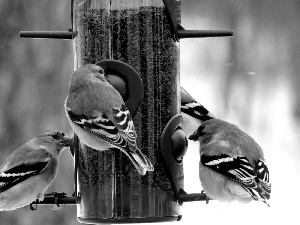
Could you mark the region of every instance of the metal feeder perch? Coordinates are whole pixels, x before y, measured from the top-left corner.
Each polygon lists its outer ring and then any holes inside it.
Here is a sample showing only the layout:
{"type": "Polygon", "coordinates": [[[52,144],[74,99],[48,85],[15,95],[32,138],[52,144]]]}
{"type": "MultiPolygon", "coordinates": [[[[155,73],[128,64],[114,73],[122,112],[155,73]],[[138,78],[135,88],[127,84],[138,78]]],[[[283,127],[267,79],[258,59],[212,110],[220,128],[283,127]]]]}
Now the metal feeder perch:
{"type": "Polygon", "coordinates": [[[180,207],[183,202],[208,200],[204,194],[187,194],[184,190],[184,177],[182,160],[186,152],[187,146],[187,140],[181,128],[182,122],[180,111],[179,56],[179,39],[184,38],[232,36],[233,31],[229,30],[204,31],[186,30],[180,25],[181,13],[181,0],[71,0],[71,28],[67,32],[51,31],[36,32],[26,31],[20,31],[20,37],[73,39],[75,54],[75,69],[89,63],[95,63],[103,67],[111,83],[121,94],[133,118],[138,138],[138,146],[154,165],[155,171],[142,176],[137,173],[127,157],[121,151],[97,151],[85,146],[81,147],[80,141],[75,134],[71,151],[75,157],[75,197],[64,196],[60,198],[48,197],[43,201],[33,204],[76,204],[78,209],[78,221],[85,223],[137,223],[175,221],[181,220],[180,207]]]}

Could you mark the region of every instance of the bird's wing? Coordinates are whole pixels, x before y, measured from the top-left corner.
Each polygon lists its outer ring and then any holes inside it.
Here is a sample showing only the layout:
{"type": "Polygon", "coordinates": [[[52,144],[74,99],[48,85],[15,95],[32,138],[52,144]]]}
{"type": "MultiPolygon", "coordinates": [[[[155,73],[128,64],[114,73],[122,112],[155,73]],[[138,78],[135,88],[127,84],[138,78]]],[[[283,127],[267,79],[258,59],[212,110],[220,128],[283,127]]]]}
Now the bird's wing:
{"type": "Polygon", "coordinates": [[[113,113],[116,123],[117,127],[119,131],[126,139],[129,147],[131,151],[136,152],[137,147],[136,142],[137,136],[135,130],[134,124],[132,119],[130,113],[125,104],[122,104],[120,108],[114,107],[113,109],[113,113]]]}
{"type": "MultiPolygon", "coordinates": [[[[51,159],[51,157],[44,157],[44,159],[39,161],[39,160],[32,159],[34,160],[25,160],[15,165],[6,166],[1,169],[0,176],[0,193],[3,192],[8,189],[29,178],[40,173],[46,168],[48,164],[51,159]]],[[[46,155],[50,154],[43,150],[39,151],[34,151],[28,156],[31,157],[33,156],[31,155],[35,155],[46,154],[46,155]]]]}
{"type": "Polygon", "coordinates": [[[264,197],[267,199],[271,198],[270,197],[271,189],[271,185],[269,177],[269,171],[264,160],[260,160],[260,158],[255,164],[255,171],[257,171],[257,177],[260,182],[261,182],[261,186],[263,193],[264,197]]]}
{"type": "Polygon", "coordinates": [[[83,129],[91,134],[96,136],[104,141],[108,142],[110,144],[120,148],[128,148],[128,145],[126,139],[121,135],[120,134],[118,128],[113,121],[110,120],[107,115],[103,113],[97,112],[97,116],[93,117],[89,117],[83,114],[76,114],[72,112],[70,108],[67,108],[67,112],[69,117],[71,121],[83,129]]]}
{"type": "Polygon", "coordinates": [[[207,155],[203,154],[201,157],[201,161],[204,165],[221,174],[233,180],[242,184],[250,187],[255,186],[256,180],[255,182],[256,174],[254,170],[254,169],[249,162],[246,157],[233,157],[225,154],[215,155],[207,155]]]}
{"type": "Polygon", "coordinates": [[[262,188],[258,183],[258,177],[256,169],[252,166],[246,157],[240,156],[233,157],[225,154],[215,155],[208,155],[202,154],[201,159],[202,164],[223,175],[243,185],[242,186],[255,200],[262,201],[268,204],[265,199],[269,199],[264,196],[263,186],[262,188]]]}

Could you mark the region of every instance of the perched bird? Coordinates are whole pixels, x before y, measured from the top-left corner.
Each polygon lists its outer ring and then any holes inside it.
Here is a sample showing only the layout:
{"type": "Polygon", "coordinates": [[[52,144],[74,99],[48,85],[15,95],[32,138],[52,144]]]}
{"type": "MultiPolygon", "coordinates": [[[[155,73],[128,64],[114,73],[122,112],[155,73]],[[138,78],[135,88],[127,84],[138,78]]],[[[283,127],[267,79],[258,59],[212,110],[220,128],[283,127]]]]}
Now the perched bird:
{"type": "Polygon", "coordinates": [[[36,199],[43,200],[45,192],[55,178],[57,172],[59,155],[64,148],[70,145],[71,139],[66,136],[66,134],[60,131],[53,131],[51,132],[46,132],[35,137],[14,151],[5,161],[0,168],[0,210],[2,211],[13,210],[27,205],[36,200],[36,199]]]}
{"type": "Polygon", "coordinates": [[[215,118],[213,114],[208,111],[205,107],[198,102],[197,102],[182,86],[180,90],[181,96],[181,113],[183,120],[183,130],[186,136],[190,136],[203,122],[210,119],[215,118]]]}
{"type": "Polygon", "coordinates": [[[120,94],[108,81],[103,68],[97,65],[88,64],[75,71],[72,75],[70,80],[69,91],[65,104],[66,114],[69,120],[71,127],[82,143],[96,150],[100,151],[117,148],[127,155],[139,173],[144,176],[147,171],[154,171],[153,166],[149,160],[140,150],[137,146],[136,141],[137,136],[131,116],[120,94]]]}
{"type": "Polygon", "coordinates": [[[271,186],[269,178],[269,171],[265,161],[263,152],[259,145],[248,135],[242,131],[236,126],[227,122],[217,119],[211,119],[202,123],[199,127],[188,139],[200,142],[200,156],[199,171],[201,184],[208,197],[216,200],[229,202],[233,201],[248,202],[252,200],[261,201],[269,205],[266,201],[270,198],[271,186]]]}

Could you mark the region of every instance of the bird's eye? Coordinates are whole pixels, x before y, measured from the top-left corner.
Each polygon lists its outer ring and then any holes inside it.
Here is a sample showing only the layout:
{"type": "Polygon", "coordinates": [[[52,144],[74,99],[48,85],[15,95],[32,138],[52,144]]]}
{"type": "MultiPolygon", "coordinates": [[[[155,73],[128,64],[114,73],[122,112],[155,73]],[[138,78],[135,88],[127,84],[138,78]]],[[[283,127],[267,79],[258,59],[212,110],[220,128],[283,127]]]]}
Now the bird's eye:
{"type": "Polygon", "coordinates": [[[104,71],[101,67],[101,69],[99,69],[99,73],[104,75],[104,71]]]}

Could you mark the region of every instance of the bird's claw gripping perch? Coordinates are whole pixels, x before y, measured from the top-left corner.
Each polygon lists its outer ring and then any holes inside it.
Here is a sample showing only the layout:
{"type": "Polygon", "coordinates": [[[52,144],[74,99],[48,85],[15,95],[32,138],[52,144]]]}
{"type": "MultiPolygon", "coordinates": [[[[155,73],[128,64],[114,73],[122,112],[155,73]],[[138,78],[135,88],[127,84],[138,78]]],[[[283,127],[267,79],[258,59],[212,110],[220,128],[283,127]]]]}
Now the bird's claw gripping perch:
{"type": "Polygon", "coordinates": [[[57,192],[54,192],[46,194],[45,193],[45,197],[54,197],[55,201],[55,206],[56,204],[59,208],[60,206],[58,202],[60,198],[64,198],[67,197],[67,194],[63,192],[59,193],[57,192]]]}
{"type": "Polygon", "coordinates": [[[37,210],[37,204],[39,203],[39,199],[37,199],[37,200],[31,203],[30,204],[30,210],[33,211],[37,210]]]}
{"type": "Polygon", "coordinates": [[[201,194],[206,195],[206,204],[208,204],[210,199],[206,194],[204,190],[203,191],[202,189],[201,194]]]}
{"type": "MultiPolygon", "coordinates": [[[[60,207],[59,202],[60,199],[63,198],[67,197],[67,194],[63,192],[60,193],[56,192],[51,192],[53,193],[49,193],[44,195],[44,199],[46,198],[54,198],[54,204],[58,207],[60,207]]],[[[33,211],[37,210],[37,205],[39,204],[43,204],[43,201],[45,200],[41,201],[38,199],[37,200],[31,203],[30,204],[30,210],[33,211]]]]}

